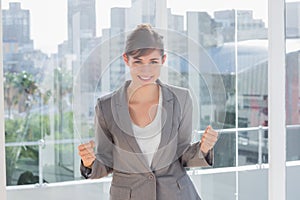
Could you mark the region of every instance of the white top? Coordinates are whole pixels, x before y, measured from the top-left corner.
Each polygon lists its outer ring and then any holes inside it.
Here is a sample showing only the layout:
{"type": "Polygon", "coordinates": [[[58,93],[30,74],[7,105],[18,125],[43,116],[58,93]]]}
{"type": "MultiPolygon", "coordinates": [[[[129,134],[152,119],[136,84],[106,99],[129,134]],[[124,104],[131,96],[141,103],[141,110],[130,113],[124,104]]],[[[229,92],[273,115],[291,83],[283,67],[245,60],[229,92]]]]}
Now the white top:
{"type": "Polygon", "coordinates": [[[141,150],[145,157],[148,162],[149,166],[151,166],[152,161],[154,154],[157,150],[161,139],[161,122],[162,102],[162,98],[161,87],[159,90],[159,101],[157,110],[156,115],[154,119],[151,123],[144,127],[140,127],[132,123],[133,130],[137,143],[138,143],[141,150]]]}

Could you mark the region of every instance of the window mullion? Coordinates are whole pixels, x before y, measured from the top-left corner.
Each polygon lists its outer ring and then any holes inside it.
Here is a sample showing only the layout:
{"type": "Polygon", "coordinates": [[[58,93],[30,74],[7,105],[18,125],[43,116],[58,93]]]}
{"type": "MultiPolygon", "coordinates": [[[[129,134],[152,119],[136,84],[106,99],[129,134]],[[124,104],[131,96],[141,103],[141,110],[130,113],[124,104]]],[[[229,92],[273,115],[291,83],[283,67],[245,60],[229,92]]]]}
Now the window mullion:
{"type": "Polygon", "coordinates": [[[286,199],[286,128],[285,124],[286,122],[285,99],[285,73],[286,75],[285,66],[285,22],[284,24],[285,17],[285,0],[269,0],[268,5],[269,9],[268,24],[269,31],[268,35],[269,39],[269,45],[268,50],[269,54],[268,69],[268,109],[269,114],[268,118],[269,130],[269,190],[268,192],[270,200],[282,200],[286,199]]]}
{"type": "MultiPolygon", "coordinates": [[[[2,52],[3,47],[2,42],[2,20],[0,20],[0,49],[1,47],[0,54],[0,199],[2,199],[6,200],[6,175],[5,148],[5,140],[4,121],[4,102],[3,79],[3,57],[2,52]]],[[[2,19],[2,4],[1,0],[0,1],[0,11],[1,9],[0,15],[0,19],[2,19]]]]}

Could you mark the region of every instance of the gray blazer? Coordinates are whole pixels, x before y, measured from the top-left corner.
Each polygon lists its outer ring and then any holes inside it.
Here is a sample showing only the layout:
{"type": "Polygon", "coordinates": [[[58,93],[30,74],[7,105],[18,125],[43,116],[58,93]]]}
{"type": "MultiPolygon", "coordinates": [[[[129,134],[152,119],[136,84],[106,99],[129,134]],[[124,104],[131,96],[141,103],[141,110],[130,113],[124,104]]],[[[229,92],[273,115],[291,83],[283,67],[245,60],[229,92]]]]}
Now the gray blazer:
{"type": "Polygon", "coordinates": [[[110,189],[110,200],[199,200],[200,198],[191,180],[186,172],[185,167],[211,166],[213,161],[213,153],[212,149],[205,158],[200,150],[200,141],[191,145],[192,127],[192,111],[193,113],[192,99],[188,89],[173,86],[163,83],[159,80],[155,81],[161,86],[163,101],[161,140],[158,149],[155,153],[150,168],[134,136],[127,102],[127,88],[130,83],[129,79],[121,88],[110,94],[98,99],[95,109],[95,137],[96,147],[95,154],[97,158],[93,164],[91,169],[84,167],[81,163],[81,172],[84,177],[92,179],[100,178],[112,173],[112,181],[110,189]]]}

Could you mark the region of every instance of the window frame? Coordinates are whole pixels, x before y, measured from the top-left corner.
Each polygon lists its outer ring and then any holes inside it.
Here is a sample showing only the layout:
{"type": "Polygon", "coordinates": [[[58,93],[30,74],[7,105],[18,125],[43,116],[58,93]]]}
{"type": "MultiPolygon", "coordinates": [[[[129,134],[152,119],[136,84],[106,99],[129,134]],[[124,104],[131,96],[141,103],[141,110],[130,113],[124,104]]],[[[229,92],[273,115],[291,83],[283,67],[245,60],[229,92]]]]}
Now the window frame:
{"type": "MultiPolygon", "coordinates": [[[[274,134],[269,134],[269,173],[268,188],[269,200],[286,199],[286,144],[285,95],[280,95],[285,93],[285,13],[285,0],[268,0],[268,35],[269,47],[268,51],[269,55],[268,67],[268,94],[269,114],[268,118],[269,122],[269,132],[274,134]],[[283,113],[282,115],[278,115],[277,113],[283,113]]],[[[0,134],[1,132],[0,141],[0,199],[6,199],[6,178],[5,149],[4,114],[4,107],[3,84],[4,80],[3,73],[3,58],[2,51],[0,51],[0,134]]],[[[0,22],[0,45],[3,49],[2,40],[2,20],[0,22]]],[[[2,3],[0,0],[0,18],[2,19],[2,3]]]]}
{"type": "Polygon", "coordinates": [[[268,53],[269,57],[268,64],[268,108],[269,112],[268,116],[269,136],[269,161],[268,194],[269,200],[281,200],[286,199],[286,118],[285,97],[286,91],[285,86],[286,82],[285,47],[286,49],[285,38],[285,0],[268,0],[268,42],[269,40],[268,53]],[[283,113],[280,115],[277,113],[283,113]]]}
{"type": "Polygon", "coordinates": [[[0,199],[6,199],[6,175],[5,148],[5,139],[4,120],[4,93],[3,88],[4,90],[3,81],[4,83],[3,72],[3,55],[2,47],[3,49],[2,40],[3,42],[2,35],[2,1],[0,0],[0,11],[1,9],[0,16],[0,49],[1,47],[0,56],[0,134],[0,178],[0,199]]]}

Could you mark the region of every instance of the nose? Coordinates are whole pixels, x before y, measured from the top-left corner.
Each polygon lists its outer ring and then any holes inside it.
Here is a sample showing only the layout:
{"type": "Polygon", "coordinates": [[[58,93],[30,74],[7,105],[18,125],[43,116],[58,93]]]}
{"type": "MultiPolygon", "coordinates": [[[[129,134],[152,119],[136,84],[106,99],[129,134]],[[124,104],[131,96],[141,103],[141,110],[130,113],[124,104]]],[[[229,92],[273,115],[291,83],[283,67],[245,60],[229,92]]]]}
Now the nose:
{"type": "Polygon", "coordinates": [[[144,66],[143,64],[140,68],[140,72],[144,73],[148,73],[152,71],[153,70],[153,66],[146,64],[144,66]]]}
{"type": "Polygon", "coordinates": [[[140,65],[133,68],[131,69],[139,73],[144,73],[142,74],[146,73],[149,73],[153,71],[155,67],[150,65],[151,64],[142,64],[144,65],[140,65]]]}

